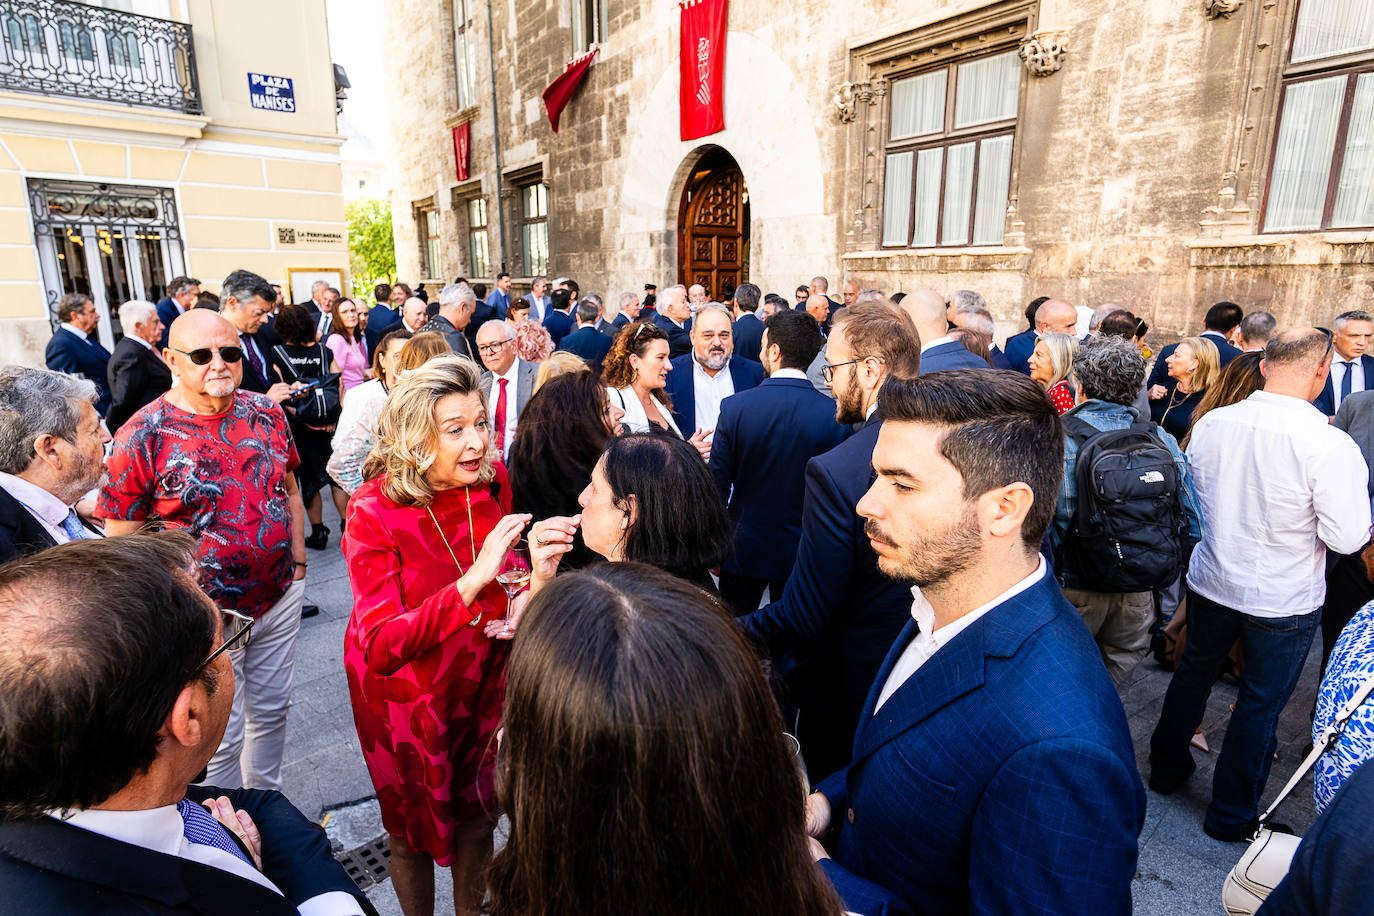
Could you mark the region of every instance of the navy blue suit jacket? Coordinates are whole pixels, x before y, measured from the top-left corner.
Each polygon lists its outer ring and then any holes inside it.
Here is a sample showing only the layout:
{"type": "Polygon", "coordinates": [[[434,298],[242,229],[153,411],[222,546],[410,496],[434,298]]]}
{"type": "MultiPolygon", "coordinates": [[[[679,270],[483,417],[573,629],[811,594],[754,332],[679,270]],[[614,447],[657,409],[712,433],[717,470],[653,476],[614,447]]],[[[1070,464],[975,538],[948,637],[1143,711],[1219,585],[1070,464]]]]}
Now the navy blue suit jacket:
{"type": "Polygon", "coordinates": [[[632,322],[627,314],[621,312],[613,319],[611,323],[616,334],[628,324],[632,322]]]}
{"type": "Polygon", "coordinates": [[[396,312],[386,305],[377,303],[368,311],[368,321],[365,336],[369,353],[375,353],[377,345],[381,339],[400,319],[396,312]]]}
{"type": "Polygon", "coordinates": [[[165,297],[156,304],[157,314],[163,325],[163,330],[158,345],[159,351],[165,349],[168,343],[170,324],[181,315],[171,297],[165,297]]]}
{"type": "Polygon", "coordinates": [[[678,327],[671,319],[654,311],[652,319],[653,323],[667,334],[670,350],[670,357],[676,358],[690,352],[692,348],[690,333],[692,323],[689,318],[683,327],[678,327]]]}
{"type": "Polygon", "coordinates": [[[764,328],[763,323],[755,313],[745,313],[733,323],[732,331],[734,354],[761,363],[761,356],[760,352],[764,328]]]}
{"type": "MultiPolygon", "coordinates": [[[[1312,403],[1327,417],[1335,416],[1336,411],[1335,396],[1330,373],[1325,382],[1323,390],[1312,403]]],[[[1360,362],[1363,367],[1365,390],[1374,389],[1374,357],[1367,355],[1361,355],[1360,362]]],[[[1340,354],[1333,351],[1333,371],[1336,362],[1340,361],[1340,354]]]]}
{"type": "MultiPolygon", "coordinates": [[[[666,392],[671,400],[674,420],[684,437],[689,437],[696,432],[695,391],[693,364],[694,355],[690,352],[672,360],[666,383],[666,392]]],[[[761,363],[731,357],[727,365],[736,394],[759,385],[764,379],[761,363]]]]}
{"type": "Polygon", "coordinates": [[[1029,375],[1029,368],[1028,361],[1034,350],[1037,337],[1033,327],[1008,338],[1003,352],[1006,360],[1012,369],[1025,375],[1029,375]]]}
{"type": "Polygon", "coordinates": [[[999,348],[994,345],[990,348],[990,366],[995,369],[1008,370],[1012,369],[1011,363],[999,348]]]}
{"type": "Polygon", "coordinates": [[[49,817],[0,823],[0,883],[12,912],[35,914],[100,913],[109,916],[165,916],[169,914],[197,914],[201,916],[297,916],[297,905],[324,892],[339,891],[352,895],[365,913],[375,916],[375,909],[332,856],[329,841],[320,827],[308,821],[280,792],[242,789],[227,790],[190,786],[186,796],[194,801],[225,795],[252,818],[262,837],[262,872],[284,893],[282,897],[253,881],[209,865],[115,840],[49,817]]]}
{"type": "Polygon", "coordinates": [[[596,372],[600,372],[604,358],[611,348],[613,339],[592,326],[586,326],[567,335],[558,344],[557,349],[572,352],[584,359],[596,372]]]}
{"type": "Polygon", "coordinates": [[[933,347],[921,355],[920,364],[920,376],[939,371],[958,369],[988,369],[989,364],[968,350],[958,341],[949,341],[933,347]]]}
{"type": "Polygon", "coordinates": [[[509,293],[504,293],[497,289],[492,289],[485,300],[485,304],[492,308],[497,316],[504,319],[507,315],[511,299],[509,293]]]}
{"type": "Polygon", "coordinates": [[[712,442],[710,467],[734,524],[734,547],[721,569],[750,577],[783,580],[791,573],[801,535],[806,462],[841,443],[850,429],[835,422],[835,401],[816,391],[808,379],[767,378],[757,387],[724,399],[712,442]]]}
{"type": "MultiPolygon", "coordinates": [[[[1162,348],[1157,355],[1146,385],[1147,390],[1156,384],[1164,386],[1171,395],[1178,382],[1168,374],[1167,360],[1177,348],[1178,343],[1172,343],[1162,348]]],[[[1222,369],[1233,359],[1241,353],[1239,349],[1227,343],[1219,332],[1205,330],[1201,335],[1217,346],[1219,357],[1219,365],[1222,369]]],[[[1335,411],[1328,411],[1327,416],[1331,415],[1335,411]]]]}
{"type": "Polygon", "coordinates": [[[96,385],[98,396],[96,408],[102,417],[107,413],[111,400],[111,395],[107,380],[107,368],[111,354],[94,338],[82,338],[66,328],[59,327],[45,348],[45,362],[48,369],[55,371],[82,376],[96,385]]]}
{"type": "Polygon", "coordinates": [[[849,909],[870,916],[965,914],[1129,914],[1145,800],[1124,710],[1087,629],[1048,571],[1038,583],[986,613],[931,656],[874,714],[875,703],[895,662],[917,632],[910,619],[875,677],[855,739],[852,764],[817,787],[829,800],[839,831],[833,859],[820,862],[849,909]]]}
{"type": "Polygon", "coordinates": [[[784,671],[800,714],[798,735],[812,780],[817,781],[848,763],[855,728],[866,694],[888,649],[910,616],[911,594],[909,586],[882,575],[855,507],[873,481],[871,462],[881,423],[874,419],[844,442],[807,463],[801,532],[796,561],[781,598],[740,619],[744,628],[771,649],[784,671]]]}
{"type": "Polygon", "coordinates": [[[550,309],[549,313],[544,320],[543,325],[549,332],[556,347],[563,338],[572,333],[576,324],[568,313],[550,309]]]}

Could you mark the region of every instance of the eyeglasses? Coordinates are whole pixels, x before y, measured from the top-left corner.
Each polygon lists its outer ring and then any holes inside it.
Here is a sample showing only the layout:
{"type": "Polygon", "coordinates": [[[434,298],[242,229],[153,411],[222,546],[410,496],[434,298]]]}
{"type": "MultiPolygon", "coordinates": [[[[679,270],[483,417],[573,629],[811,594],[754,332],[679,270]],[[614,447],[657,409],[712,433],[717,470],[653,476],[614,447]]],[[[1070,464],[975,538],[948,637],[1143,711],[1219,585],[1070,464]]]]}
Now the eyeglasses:
{"type": "Polygon", "coordinates": [[[217,349],[221,357],[226,363],[237,363],[242,359],[243,351],[240,347],[231,345],[215,348],[199,348],[188,351],[173,347],[174,351],[187,356],[194,365],[201,366],[209,364],[213,359],[214,353],[217,349]]]}
{"type": "Polygon", "coordinates": [[[252,625],[256,622],[253,618],[235,611],[221,608],[220,612],[223,622],[223,631],[227,632],[231,629],[235,629],[234,635],[226,639],[217,650],[211,653],[201,665],[201,670],[209,666],[218,656],[226,651],[237,652],[247,647],[250,641],[252,625]]]}
{"type": "Polygon", "coordinates": [[[1334,348],[1334,338],[1332,330],[1324,327],[1321,327],[1317,329],[1322,332],[1326,337],[1328,342],[1325,352],[1322,359],[1325,360],[1325,358],[1331,354],[1334,348]]]}
{"type": "Polygon", "coordinates": [[[512,342],[515,338],[508,338],[501,341],[478,346],[479,353],[489,355],[493,355],[506,345],[512,342]]]}
{"type": "Polygon", "coordinates": [[[862,359],[853,359],[848,361],[833,364],[827,363],[822,365],[821,372],[824,381],[828,385],[833,384],[834,370],[840,367],[857,363],[862,359]]]}

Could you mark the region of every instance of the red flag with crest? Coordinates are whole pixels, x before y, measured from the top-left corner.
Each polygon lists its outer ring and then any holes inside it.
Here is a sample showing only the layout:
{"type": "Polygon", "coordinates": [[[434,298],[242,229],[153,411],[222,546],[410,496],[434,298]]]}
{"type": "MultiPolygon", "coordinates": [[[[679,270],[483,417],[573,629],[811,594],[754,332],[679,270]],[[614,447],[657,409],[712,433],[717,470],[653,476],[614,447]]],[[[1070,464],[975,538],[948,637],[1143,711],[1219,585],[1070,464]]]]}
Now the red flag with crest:
{"type": "Polygon", "coordinates": [[[724,130],[723,86],[727,17],[727,0],[680,0],[680,123],[682,140],[691,140],[724,130]]]}

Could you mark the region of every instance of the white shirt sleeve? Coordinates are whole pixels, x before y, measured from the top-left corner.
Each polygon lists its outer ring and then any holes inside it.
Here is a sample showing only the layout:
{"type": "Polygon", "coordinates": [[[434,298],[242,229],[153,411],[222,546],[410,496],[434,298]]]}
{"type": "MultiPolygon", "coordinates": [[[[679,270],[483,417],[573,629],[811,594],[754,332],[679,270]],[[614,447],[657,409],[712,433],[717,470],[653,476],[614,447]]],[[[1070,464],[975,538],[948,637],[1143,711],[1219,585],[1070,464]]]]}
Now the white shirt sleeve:
{"type": "Polygon", "coordinates": [[[297,908],[300,916],[364,916],[364,911],[354,896],[342,891],[331,891],[316,896],[302,902],[297,908]]]}
{"type": "Polygon", "coordinates": [[[1317,519],[1317,533],[1322,542],[1339,554],[1353,554],[1371,539],[1371,506],[1366,498],[1352,498],[1352,493],[1361,496],[1367,493],[1369,469],[1357,445],[1349,436],[1338,434],[1332,447],[1313,456],[1309,479],[1312,487],[1313,505],[1317,519]]]}

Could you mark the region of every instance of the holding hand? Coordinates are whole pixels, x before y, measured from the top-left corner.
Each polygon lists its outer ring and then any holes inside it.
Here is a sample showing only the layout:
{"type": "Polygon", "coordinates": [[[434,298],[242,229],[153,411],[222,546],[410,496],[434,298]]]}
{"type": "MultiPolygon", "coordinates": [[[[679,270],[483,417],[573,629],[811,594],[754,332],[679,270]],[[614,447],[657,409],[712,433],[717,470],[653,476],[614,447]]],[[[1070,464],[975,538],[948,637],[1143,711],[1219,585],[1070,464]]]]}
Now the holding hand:
{"type": "Polygon", "coordinates": [[[1168,393],[1166,387],[1159,384],[1157,384],[1150,387],[1148,393],[1148,400],[1158,400],[1165,397],[1168,393]]]}
{"type": "Polygon", "coordinates": [[[711,438],[713,434],[713,430],[705,430],[698,428],[694,434],[688,440],[698,451],[701,455],[704,461],[709,463],[711,450],[711,438]]]}
{"type": "Polygon", "coordinates": [[[553,517],[541,521],[532,527],[529,538],[532,568],[531,593],[535,593],[556,575],[562,555],[570,551],[574,543],[574,536],[580,524],[581,514],[570,517],[553,517]]]}
{"type": "Polygon", "coordinates": [[[532,518],[530,514],[511,514],[503,517],[493,528],[484,541],[475,562],[460,579],[460,589],[469,605],[477,594],[494,580],[500,572],[510,551],[532,518]]]}
{"type": "Polygon", "coordinates": [[[208,799],[201,803],[211,815],[228,831],[238,838],[249,851],[254,865],[260,872],[262,868],[260,833],[246,811],[236,810],[228,797],[222,796],[216,799],[208,799]]]}

